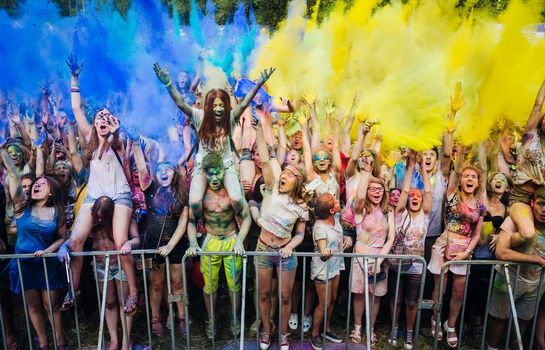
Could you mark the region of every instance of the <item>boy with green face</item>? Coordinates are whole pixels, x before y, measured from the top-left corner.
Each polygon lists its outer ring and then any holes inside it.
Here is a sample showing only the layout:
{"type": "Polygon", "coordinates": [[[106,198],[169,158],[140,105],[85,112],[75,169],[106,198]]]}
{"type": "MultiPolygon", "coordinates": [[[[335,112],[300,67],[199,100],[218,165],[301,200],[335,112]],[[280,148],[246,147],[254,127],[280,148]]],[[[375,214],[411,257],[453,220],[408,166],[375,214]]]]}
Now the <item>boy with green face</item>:
{"type": "MultiPolygon", "coordinates": [[[[238,312],[240,288],[240,275],[242,268],[242,259],[240,255],[244,254],[243,242],[249,230],[251,223],[249,207],[245,200],[241,213],[242,223],[239,230],[236,219],[236,214],[228,193],[223,184],[223,178],[225,171],[221,155],[210,153],[203,158],[202,167],[207,179],[208,185],[203,198],[203,212],[204,226],[206,230],[206,237],[200,249],[192,230],[188,230],[190,245],[186,253],[189,256],[195,256],[198,251],[209,252],[234,252],[237,256],[228,255],[224,256],[212,255],[201,255],[201,270],[205,284],[204,290],[205,298],[204,298],[210,321],[207,328],[207,332],[210,339],[214,336],[211,323],[211,314],[214,306],[210,304],[209,294],[213,295],[213,304],[215,304],[215,296],[218,286],[219,272],[223,262],[226,280],[230,291],[232,305],[236,307],[238,312]]],[[[238,334],[238,321],[236,325],[232,323],[232,332],[238,334]]]]}
{"type": "MultiPolygon", "coordinates": [[[[536,236],[532,241],[522,238],[514,221],[509,216],[502,225],[496,246],[496,255],[498,259],[522,263],[517,274],[517,265],[509,265],[509,277],[514,296],[516,310],[520,325],[523,326],[533,318],[535,308],[538,307],[537,302],[545,290],[539,283],[542,270],[545,265],[545,187],[539,187],[534,193],[530,205],[533,213],[536,236]],[[516,288],[514,284],[517,277],[516,288]]],[[[492,293],[490,306],[491,324],[491,330],[489,334],[488,349],[497,349],[499,340],[504,327],[511,312],[506,276],[502,265],[498,265],[492,293]]],[[[511,348],[515,348],[516,337],[512,336],[511,348]]]]}

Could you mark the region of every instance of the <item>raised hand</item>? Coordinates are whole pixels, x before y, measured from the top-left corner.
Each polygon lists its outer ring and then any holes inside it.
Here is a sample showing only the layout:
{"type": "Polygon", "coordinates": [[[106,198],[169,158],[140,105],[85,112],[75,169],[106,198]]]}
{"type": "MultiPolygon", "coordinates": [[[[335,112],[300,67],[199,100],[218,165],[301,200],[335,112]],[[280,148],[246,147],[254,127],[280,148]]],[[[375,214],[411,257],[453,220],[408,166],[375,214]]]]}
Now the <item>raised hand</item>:
{"type": "Polygon", "coordinates": [[[165,66],[164,71],[159,64],[160,63],[156,63],[152,66],[159,80],[166,86],[167,86],[172,83],[171,82],[171,78],[169,73],[168,66],[165,66]]]}
{"type": "Polygon", "coordinates": [[[306,125],[308,121],[308,118],[306,114],[302,111],[299,111],[293,114],[293,118],[302,126],[306,125]]]}
{"type": "Polygon", "coordinates": [[[310,106],[315,104],[316,98],[316,97],[309,93],[304,93],[301,98],[301,102],[310,106]]]}
{"type": "Polygon", "coordinates": [[[259,84],[264,84],[271,76],[274,72],[275,72],[276,68],[269,68],[264,70],[260,73],[260,77],[258,81],[259,84]]]}
{"type": "Polygon", "coordinates": [[[325,99],[323,103],[323,107],[327,115],[330,115],[334,113],[336,107],[331,99],[325,99]]]}
{"type": "Polygon", "coordinates": [[[120,124],[119,119],[113,116],[110,116],[108,119],[108,127],[110,131],[112,134],[119,130],[120,126],[120,124]]]}
{"type": "Polygon", "coordinates": [[[79,64],[77,60],[77,56],[73,54],[70,54],[66,62],[71,71],[71,75],[76,78],[79,76],[83,67],[83,63],[79,64]]]}
{"type": "Polygon", "coordinates": [[[452,94],[450,98],[451,100],[451,112],[455,112],[459,111],[464,104],[464,97],[462,93],[462,85],[460,81],[457,81],[454,85],[454,91],[453,96],[452,94]]]}

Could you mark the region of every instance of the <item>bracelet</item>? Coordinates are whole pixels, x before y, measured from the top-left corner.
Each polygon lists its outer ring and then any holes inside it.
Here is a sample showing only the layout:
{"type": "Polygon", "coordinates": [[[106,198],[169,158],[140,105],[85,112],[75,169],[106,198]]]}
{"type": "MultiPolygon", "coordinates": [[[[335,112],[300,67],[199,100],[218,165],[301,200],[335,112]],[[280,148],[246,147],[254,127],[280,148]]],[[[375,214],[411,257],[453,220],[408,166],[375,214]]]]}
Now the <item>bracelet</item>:
{"type": "Polygon", "coordinates": [[[464,251],[471,255],[472,254],[472,250],[468,249],[465,249],[464,251]]]}
{"type": "Polygon", "coordinates": [[[71,87],[70,90],[71,93],[79,93],[80,91],[79,87],[71,87]]]}
{"type": "Polygon", "coordinates": [[[169,81],[165,86],[165,88],[169,88],[167,87],[171,86],[172,82],[171,78],[169,81]]]}
{"type": "Polygon", "coordinates": [[[78,87],[81,85],[79,84],[72,84],[71,87],[78,87]]]}

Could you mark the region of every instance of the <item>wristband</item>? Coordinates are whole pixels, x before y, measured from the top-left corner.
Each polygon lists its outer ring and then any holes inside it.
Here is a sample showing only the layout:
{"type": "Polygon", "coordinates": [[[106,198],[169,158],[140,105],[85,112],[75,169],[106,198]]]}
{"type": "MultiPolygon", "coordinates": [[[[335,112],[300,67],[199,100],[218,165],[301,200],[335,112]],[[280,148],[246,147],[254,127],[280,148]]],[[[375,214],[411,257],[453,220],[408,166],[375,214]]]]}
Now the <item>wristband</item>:
{"type": "Polygon", "coordinates": [[[169,81],[165,86],[165,88],[168,88],[170,85],[171,87],[172,81],[173,80],[169,80],[169,81]]]}
{"type": "Polygon", "coordinates": [[[468,249],[465,249],[464,251],[471,255],[472,254],[472,250],[468,249]]]}

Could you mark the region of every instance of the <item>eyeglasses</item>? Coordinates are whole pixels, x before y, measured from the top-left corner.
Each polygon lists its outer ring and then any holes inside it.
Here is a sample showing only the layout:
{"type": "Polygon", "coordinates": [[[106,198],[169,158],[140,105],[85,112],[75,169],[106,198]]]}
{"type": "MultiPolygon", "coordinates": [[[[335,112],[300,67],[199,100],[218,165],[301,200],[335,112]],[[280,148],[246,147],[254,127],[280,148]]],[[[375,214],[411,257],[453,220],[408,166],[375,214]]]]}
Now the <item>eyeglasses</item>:
{"type": "Polygon", "coordinates": [[[368,187],[368,192],[373,193],[380,193],[384,192],[384,188],[382,187],[370,187],[369,189],[368,187]]]}

